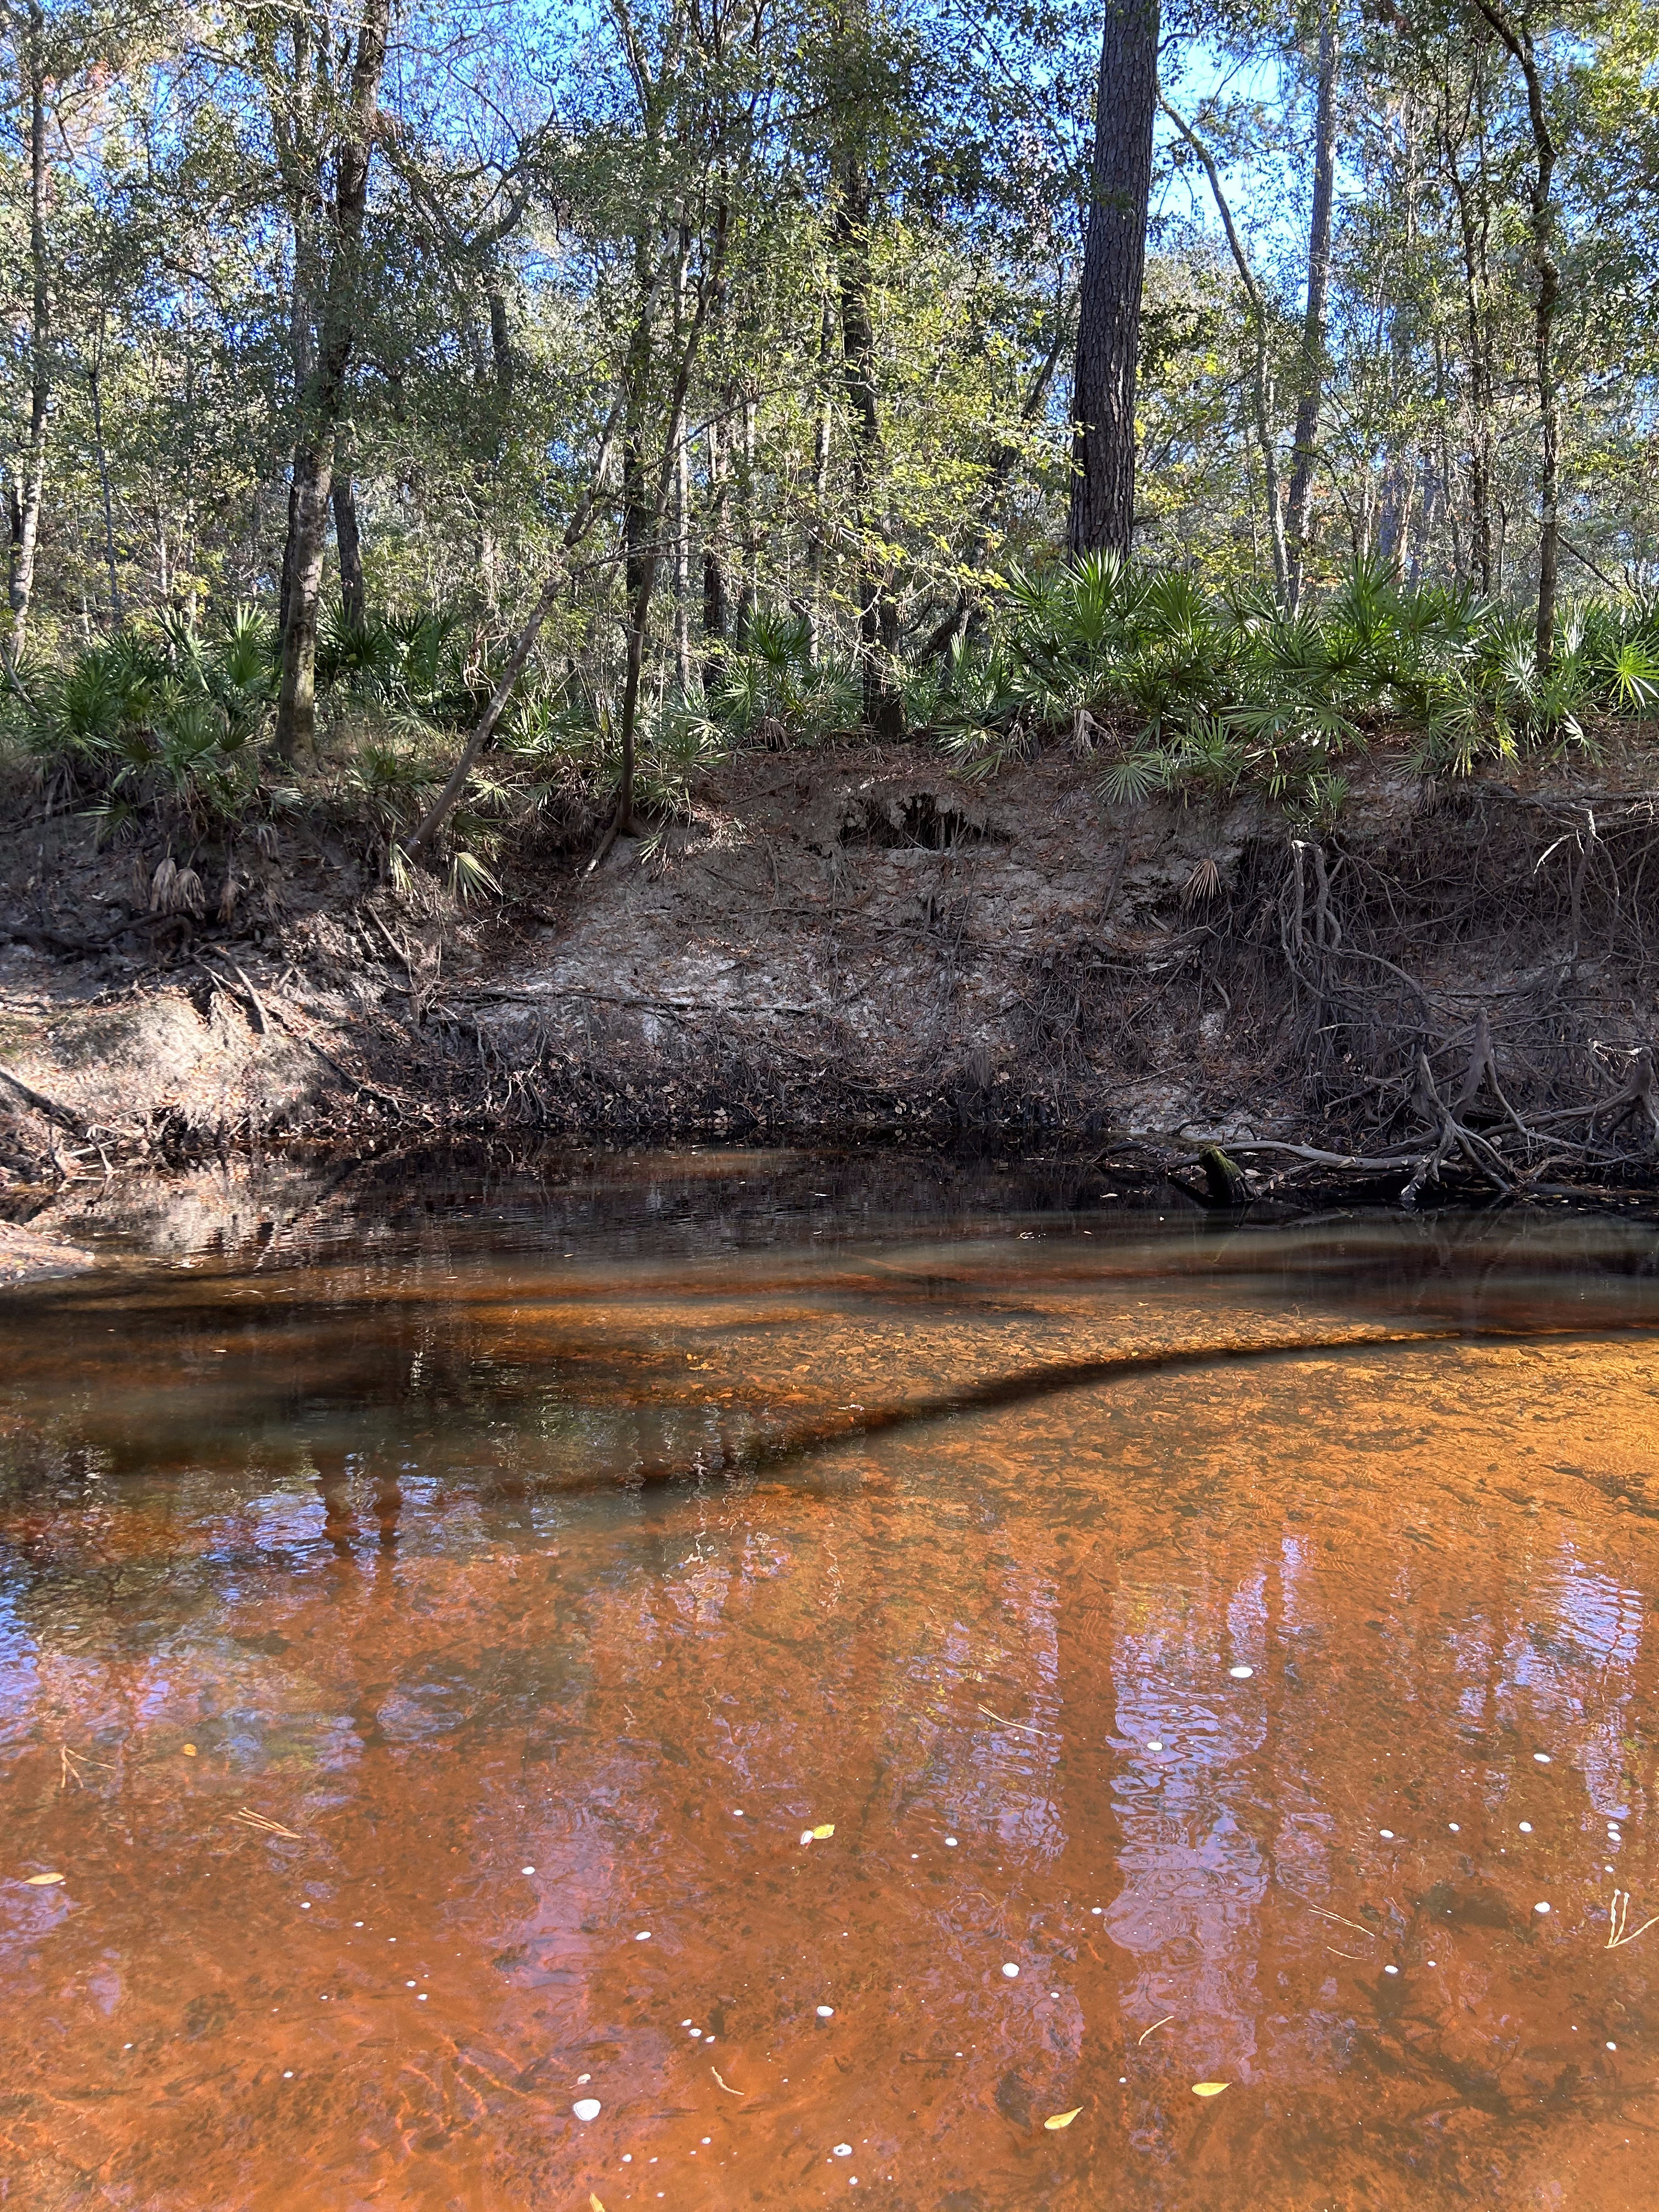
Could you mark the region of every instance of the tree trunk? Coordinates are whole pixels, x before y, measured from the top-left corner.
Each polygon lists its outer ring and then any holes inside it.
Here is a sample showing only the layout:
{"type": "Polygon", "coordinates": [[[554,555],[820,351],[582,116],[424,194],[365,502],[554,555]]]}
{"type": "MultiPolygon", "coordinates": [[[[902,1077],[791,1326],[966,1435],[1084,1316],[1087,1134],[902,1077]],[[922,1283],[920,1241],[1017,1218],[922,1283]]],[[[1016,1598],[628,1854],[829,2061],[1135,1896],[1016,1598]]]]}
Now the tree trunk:
{"type": "Polygon", "coordinates": [[[729,483],[726,467],[722,425],[717,417],[708,423],[707,436],[709,495],[702,564],[702,631],[707,647],[704,682],[710,684],[718,679],[729,623],[729,602],[724,559],[729,509],[729,483]]]}
{"type": "Polygon", "coordinates": [[[112,492],[104,430],[101,399],[101,373],[104,347],[104,324],[101,313],[98,341],[88,376],[93,421],[95,459],[101,495],[105,557],[109,590],[111,627],[118,629],[122,623],[123,613],[113,526],[112,492]]]}
{"type": "MultiPolygon", "coordinates": [[[[692,669],[690,625],[691,559],[691,488],[689,441],[682,432],[678,442],[673,467],[672,591],[675,681],[683,695],[690,690],[692,669]]],[[[686,280],[690,242],[689,228],[683,217],[675,268],[676,321],[684,323],[686,280]]]]}
{"type": "Polygon", "coordinates": [[[1136,447],[1135,386],[1158,72],[1159,0],[1106,0],[1081,291],[1073,407],[1074,427],[1068,544],[1073,553],[1109,548],[1127,556],[1133,535],[1136,447]]]}
{"type": "Polygon", "coordinates": [[[1314,177],[1300,378],[1288,506],[1288,605],[1292,614],[1299,605],[1311,508],[1312,487],[1325,366],[1325,339],[1330,273],[1339,40],[1334,11],[1322,23],[1319,38],[1314,177]]]}
{"type": "Polygon", "coordinates": [[[46,143],[44,18],[40,0],[30,0],[26,14],[27,32],[21,41],[22,89],[28,112],[28,150],[30,179],[29,248],[32,288],[32,313],[29,337],[30,386],[30,430],[26,459],[15,503],[9,598],[12,623],[8,656],[14,664],[23,655],[33,590],[43,498],[51,398],[50,356],[51,313],[46,231],[48,175],[46,143]]]}
{"type": "Polygon", "coordinates": [[[1279,478],[1278,454],[1273,423],[1273,396],[1270,373],[1267,304],[1254,274],[1228,203],[1215,161],[1192,128],[1159,91],[1157,95],[1159,105],[1203,167],[1245,295],[1253,337],[1253,407],[1256,439],[1262,462],[1264,496],[1277,601],[1283,607],[1290,602],[1289,573],[1279,478]]]}
{"type": "Polygon", "coordinates": [[[282,659],[276,739],[278,757],[291,763],[301,744],[313,745],[315,728],[315,665],[320,588],[332,483],[332,441],[325,447],[308,446],[295,453],[291,492],[289,534],[285,562],[287,605],[282,640],[282,659]]]}
{"type": "Polygon", "coordinates": [[[362,274],[359,263],[373,149],[379,125],[378,91],[386,52],[390,0],[363,0],[343,125],[335,153],[335,192],[329,215],[332,234],[316,364],[301,398],[301,427],[295,459],[289,543],[285,555],[282,671],[276,729],[276,751],[285,763],[314,741],[318,605],[332,483],[336,439],[356,337],[362,274]]]}
{"type": "Polygon", "coordinates": [[[682,435],[675,466],[673,507],[673,572],[672,576],[675,678],[681,693],[690,691],[692,678],[690,616],[691,569],[691,493],[689,444],[682,435]]]}
{"type": "Polygon", "coordinates": [[[834,350],[835,314],[832,299],[826,289],[822,307],[818,362],[819,403],[816,411],[813,457],[813,501],[806,548],[808,595],[809,653],[815,666],[821,657],[823,615],[823,603],[827,546],[827,495],[834,414],[830,369],[834,350]]]}
{"type": "Polygon", "coordinates": [[[499,275],[492,271],[488,282],[488,292],[494,386],[497,398],[505,404],[512,400],[515,380],[515,362],[506,296],[499,275]]]}
{"type": "MultiPolygon", "coordinates": [[[[686,398],[709,309],[721,293],[727,234],[726,210],[718,208],[708,261],[699,276],[696,309],[688,325],[684,320],[684,291],[677,286],[673,323],[677,356],[664,433],[664,447],[648,502],[639,440],[643,415],[638,396],[629,395],[630,422],[624,444],[624,497],[629,607],[624,690],[621,721],[621,777],[617,811],[601,854],[613,837],[633,830],[636,732],[641,672],[652,596],[661,556],[663,529],[669,507],[673,471],[683,435],[686,398]],[[629,441],[635,441],[631,479],[629,441]]],[[[650,297],[655,277],[647,276],[629,362],[648,371],[650,361],[650,297]]]]}
{"type": "MultiPolygon", "coordinates": [[[[1480,158],[1475,180],[1463,177],[1458,156],[1462,133],[1455,139],[1449,121],[1443,125],[1443,160],[1458,211],[1462,257],[1469,392],[1470,442],[1468,464],[1472,567],[1481,596],[1490,598],[1495,586],[1491,506],[1493,450],[1492,357],[1487,250],[1490,216],[1482,116],[1480,124],[1480,158]],[[1478,183],[1479,205],[1472,198],[1478,183]]],[[[1471,108],[1477,108],[1480,99],[1479,53],[1473,61],[1471,108]]]]}
{"type": "Polygon", "coordinates": [[[1551,190],[1557,151],[1547,116],[1542,82],[1529,27],[1513,26],[1495,0],[1477,0],[1480,10],[1523,73],[1535,160],[1529,187],[1532,252],[1537,283],[1534,323],[1534,371],[1539,400],[1540,443],[1539,574],[1535,631],[1535,665],[1541,676],[1553,663],[1559,547],[1560,408],[1553,354],[1553,327],[1560,287],[1559,268],[1554,255],[1555,210],[1551,190]]]}
{"type": "Polygon", "coordinates": [[[739,530],[740,575],[736,631],[738,650],[747,651],[757,604],[759,561],[759,523],[755,495],[755,474],[757,404],[752,389],[744,388],[741,408],[742,436],[737,488],[739,530]]]}
{"type": "Polygon", "coordinates": [[[902,736],[902,708],[884,653],[889,640],[896,639],[896,609],[889,612],[879,573],[867,550],[872,522],[869,508],[880,473],[882,455],[872,328],[869,311],[869,180],[861,162],[855,155],[845,162],[836,210],[836,230],[841,313],[843,381],[852,409],[851,490],[860,545],[858,597],[864,721],[882,738],[895,738],[902,736]]]}
{"type": "Polygon", "coordinates": [[[362,626],[366,616],[366,597],[362,558],[361,532],[352,476],[349,468],[342,468],[333,479],[331,495],[343,605],[346,620],[354,626],[362,626]]]}

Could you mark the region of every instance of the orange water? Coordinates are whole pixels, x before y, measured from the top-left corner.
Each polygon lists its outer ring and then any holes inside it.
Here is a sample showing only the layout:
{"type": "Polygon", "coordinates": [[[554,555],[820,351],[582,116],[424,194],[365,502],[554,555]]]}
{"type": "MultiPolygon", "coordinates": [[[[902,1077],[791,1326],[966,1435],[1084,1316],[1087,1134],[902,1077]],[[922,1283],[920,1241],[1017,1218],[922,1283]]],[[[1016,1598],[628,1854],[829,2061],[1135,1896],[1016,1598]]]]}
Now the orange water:
{"type": "Polygon", "coordinates": [[[855,1206],[856,1166],[702,1161],[514,1185],[437,1185],[429,1211],[359,1207],[8,1302],[0,1408],[0,2204],[32,2208],[774,2206],[1243,2208],[1647,2206],[1659,2086],[1659,1887],[1652,1838],[1659,1681],[1659,1386],[1649,1232],[1528,1222],[1328,1224],[1215,1236],[1166,1214],[855,1206]],[[1090,1362],[1276,1347],[1284,1356],[1090,1370],[1090,1362]]]}

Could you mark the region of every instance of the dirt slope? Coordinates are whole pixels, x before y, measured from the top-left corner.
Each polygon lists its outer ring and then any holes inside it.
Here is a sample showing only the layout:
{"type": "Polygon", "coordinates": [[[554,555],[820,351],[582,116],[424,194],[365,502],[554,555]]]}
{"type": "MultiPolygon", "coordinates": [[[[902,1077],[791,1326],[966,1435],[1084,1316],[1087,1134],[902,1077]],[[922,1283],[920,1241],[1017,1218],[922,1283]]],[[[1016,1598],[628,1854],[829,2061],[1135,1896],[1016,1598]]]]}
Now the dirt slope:
{"type": "Polygon", "coordinates": [[[1604,764],[1593,783],[1557,771],[1439,790],[1382,765],[1367,771],[1336,830],[1297,832],[1257,805],[1106,806],[1091,764],[1056,750],[981,787],[951,775],[930,748],[738,756],[707,779],[691,818],[646,845],[623,841],[585,878],[580,823],[507,856],[507,903],[485,913],[394,896],[351,829],[304,823],[262,851],[193,850],[208,918],[149,915],[144,893],[163,848],[98,856],[78,821],[39,821],[20,801],[0,851],[0,1159],[13,1179],[98,1168],[104,1155],[507,1121],[609,1135],[984,1129],[1313,1138],[1363,1146],[1405,1113],[1419,1052],[1453,1085],[1486,1027],[1486,1105],[1559,1111],[1620,1087],[1632,1053],[1654,1042],[1655,794],[1640,754],[1604,764]]]}

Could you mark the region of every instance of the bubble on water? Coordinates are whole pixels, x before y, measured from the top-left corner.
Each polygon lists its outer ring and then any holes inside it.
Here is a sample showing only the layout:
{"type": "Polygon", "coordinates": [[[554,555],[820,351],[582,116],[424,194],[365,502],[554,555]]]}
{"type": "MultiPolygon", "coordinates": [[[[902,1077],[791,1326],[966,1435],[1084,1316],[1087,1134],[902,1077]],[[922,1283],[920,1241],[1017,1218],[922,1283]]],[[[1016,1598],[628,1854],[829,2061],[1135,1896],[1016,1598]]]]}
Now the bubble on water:
{"type": "Polygon", "coordinates": [[[1000,1967],[1003,1976],[1011,1979],[1018,1978],[1020,1972],[1020,1966],[1015,1962],[1006,1962],[1000,1967]]]}
{"type": "Polygon", "coordinates": [[[953,1836],[946,1836],[945,1839],[945,1848],[957,1848],[958,1844],[958,1839],[953,1836]]]}
{"type": "Polygon", "coordinates": [[[1102,1915],[1103,1911],[1103,1908],[1097,1906],[1091,1908],[1091,1914],[1097,1917],[1102,1915]]]}
{"type": "Polygon", "coordinates": [[[817,2016],[821,2019],[829,2019],[834,2016],[834,2008],[826,2004],[820,2004],[816,2008],[817,2016]]]}
{"type": "Polygon", "coordinates": [[[356,1921],[352,1923],[355,1928],[361,1929],[364,1927],[365,1923],[361,1921],[356,1921]]]}
{"type": "Polygon", "coordinates": [[[1255,1670],[1248,1665],[1238,1665],[1229,1669],[1230,1675],[1232,1679],[1241,1680],[1250,1679],[1255,1670]]]}
{"type": "Polygon", "coordinates": [[[680,2023],[683,2027],[689,2028],[692,2027],[693,2021],[689,2018],[680,2023]]]}
{"type": "Polygon", "coordinates": [[[702,2030],[694,2027],[690,2031],[693,2039],[701,2039],[702,2035],[702,2030]]]}
{"type": "Polygon", "coordinates": [[[283,2075],[283,2078],[286,2080],[291,2080],[294,2076],[292,2069],[285,2069],[283,2075]]]}
{"type": "Polygon", "coordinates": [[[733,1808],[733,1817],[740,1818],[745,1817],[744,1808],[733,1808]]]}
{"type": "Polygon", "coordinates": [[[1519,1823],[1520,1832],[1529,1834],[1533,1832],[1532,1824],[1524,1820],[1519,1823]]]}
{"type": "Polygon", "coordinates": [[[1534,1910],[1536,1914],[1547,1915],[1551,1911],[1551,1905],[1547,1901],[1540,1901],[1534,1905],[1534,1910]]]}
{"type": "Polygon", "coordinates": [[[583,2073],[577,2077],[577,2086],[580,2087],[587,2084],[591,2080],[591,2073],[583,2073]]]}
{"type": "Polygon", "coordinates": [[[1382,1838],[1390,1840],[1395,1839],[1395,1832],[1386,1828],[1379,1829],[1379,1834],[1382,1838]]]}
{"type": "Polygon", "coordinates": [[[1610,2051],[1616,2051],[1618,2047],[1615,2042],[1610,2040],[1606,2043],[1605,2047],[1610,2051]]]}
{"type": "Polygon", "coordinates": [[[644,1942],[651,1939],[651,1930],[643,1930],[637,1933],[635,1938],[636,1942],[644,1942]]]}
{"type": "Polygon", "coordinates": [[[848,2143],[841,2143],[834,2146],[834,2155],[840,2157],[851,2156],[853,2146],[848,2143]]]}
{"type": "Polygon", "coordinates": [[[1455,1834],[1461,1832],[1460,1825],[1455,1821],[1449,1824],[1449,1832],[1455,1834]]]}
{"type": "Polygon", "coordinates": [[[702,2144],[706,2146],[711,2145],[712,2138],[705,2137],[701,2139],[702,2144]]]}
{"type": "Polygon", "coordinates": [[[1149,1740],[1145,1747],[1150,1751],[1158,1752],[1164,1748],[1161,1740],[1149,1740]]]}
{"type": "Polygon", "coordinates": [[[428,2002],[427,1995],[424,1991],[417,1994],[416,2002],[428,2002]]]}
{"type": "Polygon", "coordinates": [[[309,1910],[313,1908],[309,1900],[305,1900],[301,1903],[300,1909],[304,1910],[309,1910]]]}
{"type": "Polygon", "coordinates": [[[534,1875],[538,1869],[532,1865],[526,1865],[521,1868],[521,1874],[527,1876],[534,1875]]]}
{"type": "Polygon", "coordinates": [[[1538,1751],[1533,1754],[1534,1763],[1544,1764],[1551,1763],[1550,1755],[1538,1751]]]}
{"type": "Polygon", "coordinates": [[[405,1986],[412,1989],[417,1986],[414,1979],[406,1980],[405,1986]]]}
{"type": "Polygon", "coordinates": [[[602,2109],[600,2100],[591,2097],[577,2100],[571,2108],[575,2118],[586,2124],[598,2118],[602,2109]]]}

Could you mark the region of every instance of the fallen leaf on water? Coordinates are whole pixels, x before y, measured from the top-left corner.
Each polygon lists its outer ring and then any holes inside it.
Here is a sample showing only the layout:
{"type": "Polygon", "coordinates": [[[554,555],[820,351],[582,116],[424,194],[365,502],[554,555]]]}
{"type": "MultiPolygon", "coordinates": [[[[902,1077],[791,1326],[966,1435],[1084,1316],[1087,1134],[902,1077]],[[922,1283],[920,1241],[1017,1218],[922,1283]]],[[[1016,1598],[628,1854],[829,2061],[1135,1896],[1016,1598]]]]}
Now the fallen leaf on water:
{"type": "Polygon", "coordinates": [[[1207,2098],[1218,2095],[1230,2086],[1227,2082],[1205,2081],[1193,2085],[1193,2094],[1200,2097],[1207,2098]]]}
{"type": "Polygon", "coordinates": [[[818,1825],[811,1831],[811,1838],[816,1840],[824,1840],[833,1837],[835,1831],[835,1824],[818,1825]]]}
{"type": "Polygon", "coordinates": [[[27,1886],[51,1886],[63,1883],[66,1878],[61,1872],[47,1872],[35,1875],[25,1878],[27,1886]]]}
{"type": "Polygon", "coordinates": [[[1067,2112],[1053,2115],[1046,2118],[1043,2124],[1046,2130],[1053,2131],[1066,2129],[1085,2108],[1078,2107],[1067,2112]]]}
{"type": "Polygon", "coordinates": [[[590,2212],[605,2212],[605,2208],[596,2194],[590,2192],[590,2212]]]}

